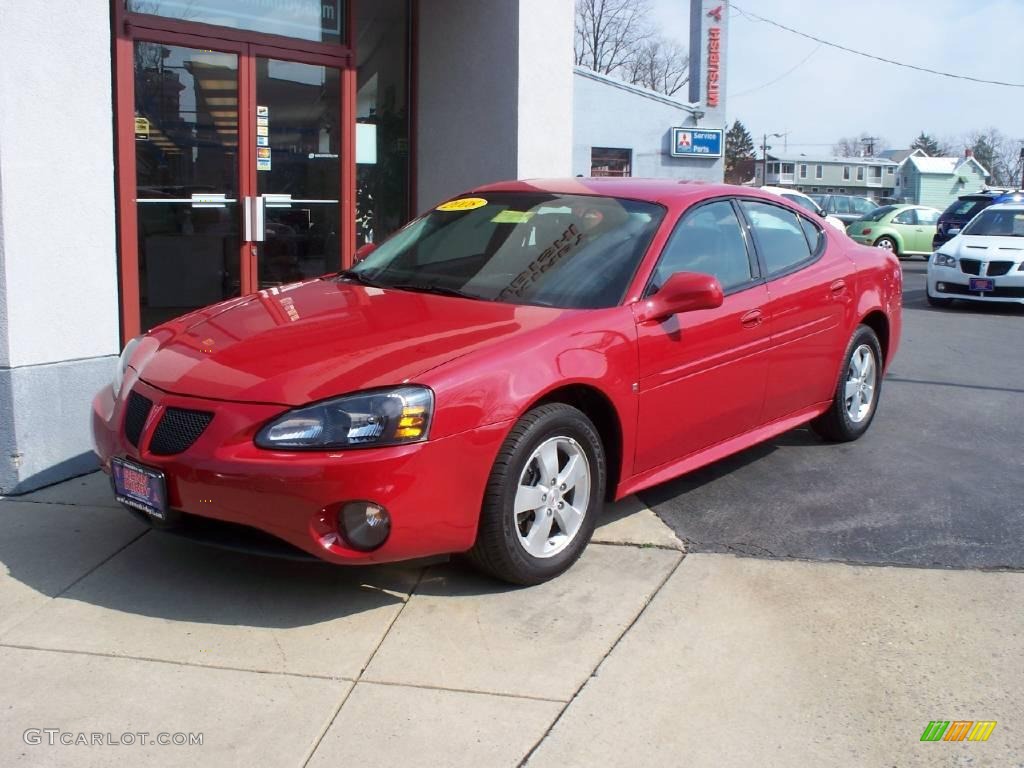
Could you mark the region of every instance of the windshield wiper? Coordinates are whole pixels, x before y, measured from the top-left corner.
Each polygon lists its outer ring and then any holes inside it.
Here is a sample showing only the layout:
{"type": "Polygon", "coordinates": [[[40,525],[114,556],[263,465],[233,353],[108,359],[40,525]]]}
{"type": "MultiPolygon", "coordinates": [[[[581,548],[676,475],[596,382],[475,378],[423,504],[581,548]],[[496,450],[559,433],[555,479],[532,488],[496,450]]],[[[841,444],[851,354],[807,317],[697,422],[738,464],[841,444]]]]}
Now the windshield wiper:
{"type": "Polygon", "coordinates": [[[456,289],[437,285],[410,283],[400,283],[398,284],[391,284],[384,287],[393,289],[437,294],[483,301],[491,301],[493,300],[479,295],[466,292],[456,289]]]}
{"type": "Polygon", "coordinates": [[[370,279],[360,272],[352,270],[342,270],[336,274],[336,278],[351,280],[369,287],[382,288],[391,287],[370,279]]]}

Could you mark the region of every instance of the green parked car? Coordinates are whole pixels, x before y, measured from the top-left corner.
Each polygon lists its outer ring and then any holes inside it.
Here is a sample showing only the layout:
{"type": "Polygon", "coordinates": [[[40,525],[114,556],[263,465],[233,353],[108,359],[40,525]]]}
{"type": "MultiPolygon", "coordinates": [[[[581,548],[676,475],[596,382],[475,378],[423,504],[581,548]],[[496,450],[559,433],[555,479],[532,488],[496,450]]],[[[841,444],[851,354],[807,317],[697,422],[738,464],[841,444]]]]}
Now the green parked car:
{"type": "Polygon", "coordinates": [[[878,208],[862,218],[848,225],[847,234],[858,243],[871,245],[893,251],[898,257],[921,255],[927,259],[932,252],[932,239],[935,234],[940,211],[927,207],[911,205],[891,205],[878,208]]]}

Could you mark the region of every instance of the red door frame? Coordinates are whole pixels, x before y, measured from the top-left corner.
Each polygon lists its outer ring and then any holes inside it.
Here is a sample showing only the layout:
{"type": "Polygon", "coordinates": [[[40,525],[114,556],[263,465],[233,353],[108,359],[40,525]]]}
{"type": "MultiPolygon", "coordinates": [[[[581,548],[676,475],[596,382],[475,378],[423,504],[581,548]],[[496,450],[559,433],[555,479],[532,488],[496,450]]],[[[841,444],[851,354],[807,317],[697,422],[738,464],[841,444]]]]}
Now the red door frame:
{"type": "MultiPolygon", "coordinates": [[[[352,48],[346,45],[341,46],[126,12],[124,0],[111,0],[114,31],[114,91],[117,212],[122,343],[140,332],[136,161],[134,123],[134,41],[141,40],[238,54],[239,156],[239,211],[244,195],[256,193],[255,111],[255,57],[268,57],[315,65],[331,66],[340,70],[340,154],[346,160],[340,163],[341,268],[350,266],[355,252],[356,184],[355,147],[356,75],[352,48]]],[[[257,287],[255,245],[242,242],[239,255],[241,294],[254,292],[257,287]]],[[[352,31],[354,0],[348,0],[346,30],[352,31]]]]}

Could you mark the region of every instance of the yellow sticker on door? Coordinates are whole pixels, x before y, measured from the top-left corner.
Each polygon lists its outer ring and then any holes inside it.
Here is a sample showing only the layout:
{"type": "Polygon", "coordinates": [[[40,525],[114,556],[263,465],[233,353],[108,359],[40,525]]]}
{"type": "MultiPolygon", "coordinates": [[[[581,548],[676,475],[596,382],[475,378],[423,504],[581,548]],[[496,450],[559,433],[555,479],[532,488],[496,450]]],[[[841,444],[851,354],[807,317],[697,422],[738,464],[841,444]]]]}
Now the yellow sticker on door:
{"type": "Polygon", "coordinates": [[[473,210],[487,205],[488,201],[482,198],[469,197],[471,198],[463,198],[449,201],[438,206],[436,210],[444,212],[453,212],[473,210]]]}

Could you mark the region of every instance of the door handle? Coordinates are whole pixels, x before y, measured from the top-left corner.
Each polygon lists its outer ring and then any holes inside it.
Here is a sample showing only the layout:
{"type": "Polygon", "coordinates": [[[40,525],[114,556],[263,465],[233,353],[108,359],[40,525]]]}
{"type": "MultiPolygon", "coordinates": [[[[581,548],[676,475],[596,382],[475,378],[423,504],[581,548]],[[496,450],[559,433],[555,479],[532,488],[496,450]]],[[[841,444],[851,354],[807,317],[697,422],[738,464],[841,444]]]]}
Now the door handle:
{"type": "Polygon", "coordinates": [[[845,280],[840,279],[833,282],[830,287],[831,294],[835,297],[840,296],[845,293],[847,285],[845,280]]]}
{"type": "Polygon", "coordinates": [[[245,197],[243,206],[244,214],[244,241],[252,243],[265,242],[265,202],[262,196],[245,197]]]}
{"type": "Polygon", "coordinates": [[[753,328],[759,326],[763,321],[763,314],[758,308],[744,314],[741,318],[741,322],[744,327],[749,328],[753,328]]]}

